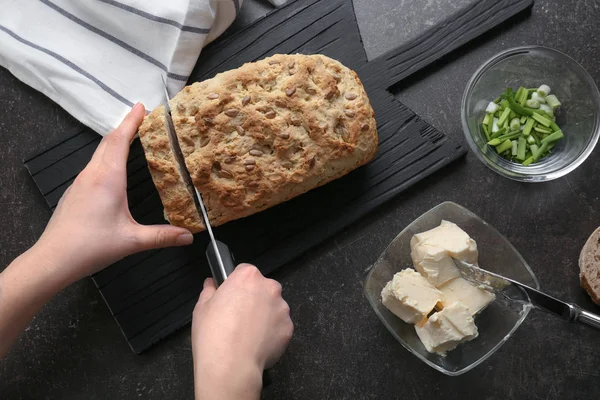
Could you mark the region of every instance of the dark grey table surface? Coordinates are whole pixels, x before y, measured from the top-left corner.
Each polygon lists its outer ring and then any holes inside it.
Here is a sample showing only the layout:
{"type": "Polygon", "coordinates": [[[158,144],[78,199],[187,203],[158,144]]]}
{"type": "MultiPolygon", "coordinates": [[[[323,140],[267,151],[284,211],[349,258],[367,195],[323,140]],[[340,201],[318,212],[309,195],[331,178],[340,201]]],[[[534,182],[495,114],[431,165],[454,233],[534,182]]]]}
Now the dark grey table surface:
{"type": "MultiPolygon", "coordinates": [[[[585,327],[572,325],[534,310],[512,339],[481,366],[457,378],[446,377],[422,363],[397,344],[371,310],[363,294],[364,273],[395,235],[416,217],[447,199],[464,205],[503,232],[530,263],[544,290],[600,313],[579,287],[577,258],[586,238],[600,223],[600,186],[596,177],[600,174],[600,155],[597,149],[581,167],[564,178],[545,184],[520,184],[499,177],[471,155],[418,184],[374,213],[272,275],[282,283],[296,329],[292,343],[280,363],[272,371],[273,384],[264,398],[303,399],[356,399],[379,398],[417,399],[600,399],[600,333],[585,327]]],[[[139,357],[131,352],[92,282],[88,278],[63,291],[43,309],[0,365],[0,399],[189,399],[193,397],[192,357],[188,327],[139,357]]],[[[466,146],[460,123],[460,99],[467,80],[479,65],[498,51],[523,44],[537,44],[559,49],[579,61],[600,84],[600,36],[599,31],[600,3],[596,1],[537,0],[531,15],[516,19],[409,79],[399,88],[398,97],[413,110],[455,140],[466,146]]],[[[7,71],[0,68],[0,222],[0,269],[31,245],[40,235],[50,214],[22,163],[23,158],[64,135],[77,122],[49,99],[18,81],[7,71]]],[[[430,0],[354,0],[368,56],[372,58],[398,45],[470,1],[430,0]]],[[[242,14],[231,30],[238,29],[271,9],[264,0],[245,0],[242,14]]]]}

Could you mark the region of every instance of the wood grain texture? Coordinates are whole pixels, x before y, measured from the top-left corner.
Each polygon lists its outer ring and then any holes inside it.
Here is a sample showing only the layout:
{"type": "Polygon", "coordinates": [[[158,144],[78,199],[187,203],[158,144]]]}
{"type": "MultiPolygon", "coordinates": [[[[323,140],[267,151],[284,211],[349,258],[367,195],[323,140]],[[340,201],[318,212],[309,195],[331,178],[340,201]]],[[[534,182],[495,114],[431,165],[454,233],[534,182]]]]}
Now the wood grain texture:
{"type": "MultiPolygon", "coordinates": [[[[334,182],[266,211],[219,227],[215,232],[219,239],[229,244],[237,260],[256,263],[266,275],[359,219],[386,201],[464,154],[463,150],[395,99],[387,88],[532,4],[530,0],[495,1],[484,0],[427,32],[409,44],[369,62],[364,51],[351,0],[297,0],[275,11],[234,36],[215,42],[203,51],[202,58],[191,75],[190,81],[204,80],[220,72],[278,53],[322,53],[357,71],[368,93],[376,115],[380,139],[378,157],[369,164],[334,182]]],[[[96,274],[94,280],[134,352],[140,352],[189,322],[203,279],[210,274],[204,254],[208,241],[207,234],[203,233],[196,236],[194,245],[186,248],[158,250],[133,255],[96,274]]],[[[98,138],[88,130],[82,130],[25,163],[51,208],[55,207],[60,196],[85,165],[96,146],[98,138]]],[[[149,175],[138,142],[132,146],[128,164],[128,200],[134,218],[143,224],[164,223],[160,201],[149,175]]]]}

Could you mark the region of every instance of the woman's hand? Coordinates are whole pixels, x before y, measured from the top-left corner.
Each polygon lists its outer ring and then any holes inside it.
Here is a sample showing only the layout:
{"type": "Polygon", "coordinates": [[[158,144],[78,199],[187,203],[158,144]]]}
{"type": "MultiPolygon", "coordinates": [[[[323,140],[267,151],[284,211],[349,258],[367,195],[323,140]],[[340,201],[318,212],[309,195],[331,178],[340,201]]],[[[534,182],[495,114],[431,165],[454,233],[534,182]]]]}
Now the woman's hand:
{"type": "Polygon", "coordinates": [[[167,225],[151,226],[142,226],[133,219],[128,208],[126,186],[126,165],[130,144],[145,114],[144,106],[137,104],[115,131],[103,138],[89,163],[67,190],[58,205],[42,236],[34,246],[11,263],[0,275],[0,359],[5,355],[20,333],[44,304],[62,288],[87,275],[94,273],[128,255],[142,250],[168,246],[190,244],[193,240],[191,233],[184,229],[167,225]]]}
{"type": "Polygon", "coordinates": [[[144,117],[145,113],[144,105],[137,103],[118,128],[102,139],[90,162],[64,194],[38,243],[34,247],[35,251],[43,256],[50,264],[54,264],[57,273],[61,274],[67,284],[98,271],[107,266],[131,254],[147,249],[190,244],[193,240],[192,234],[184,229],[168,225],[146,226],[138,224],[132,217],[128,208],[127,197],[127,177],[126,166],[130,145],[136,132],[144,117]]]}
{"type": "Polygon", "coordinates": [[[282,356],[293,334],[293,325],[289,313],[289,307],[282,297],[282,287],[277,281],[265,278],[257,268],[248,264],[241,264],[217,290],[211,278],[207,279],[193,314],[192,339],[196,399],[218,398],[223,399],[257,399],[260,395],[263,370],[273,365],[282,356]]]}

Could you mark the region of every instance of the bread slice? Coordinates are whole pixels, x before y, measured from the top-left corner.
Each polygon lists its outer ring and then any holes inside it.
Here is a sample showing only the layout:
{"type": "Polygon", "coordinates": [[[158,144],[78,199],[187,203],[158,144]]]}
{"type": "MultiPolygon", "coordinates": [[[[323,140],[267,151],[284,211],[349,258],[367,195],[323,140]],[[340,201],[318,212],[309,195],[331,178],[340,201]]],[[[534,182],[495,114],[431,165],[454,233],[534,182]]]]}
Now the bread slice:
{"type": "Polygon", "coordinates": [[[184,227],[193,232],[198,232],[204,230],[203,226],[192,196],[188,191],[182,177],[182,173],[174,155],[174,150],[167,133],[164,107],[160,106],[145,118],[138,131],[153,181],[159,193],[165,209],[165,217],[172,225],[184,227]]]}
{"type": "MultiPolygon", "coordinates": [[[[283,202],[340,177],[373,159],[377,151],[378,139],[374,113],[366,93],[358,77],[354,72],[333,59],[319,55],[276,55],[254,63],[248,63],[237,69],[222,73],[209,80],[186,87],[170,101],[170,105],[178,141],[194,184],[203,197],[211,223],[216,226],[250,215],[283,202]]],[[[170,188],[181,193],[177,196],[167,193],[164,186],[157,187],[170,219],[173,213],[180,218],[181,226],[194,230],[200,226],[190,212],[181,209],[186,193],[182,186],[170,188]]],[[[150,140],[142,139],[147,157],[161,150],[150,140]]],[[[146,118],[150,120],[159,117],[153,112],[146,118]]],[[[152,174],[161,171],[151,166],[152,174]]]]}
{"type": "Polygon", "coordinates": [[[586,290],[596,304],[600,305],[600,228],[597,228],[588,239],[583,247],[579,257],[580,277],[580,286],[586,290]]]}

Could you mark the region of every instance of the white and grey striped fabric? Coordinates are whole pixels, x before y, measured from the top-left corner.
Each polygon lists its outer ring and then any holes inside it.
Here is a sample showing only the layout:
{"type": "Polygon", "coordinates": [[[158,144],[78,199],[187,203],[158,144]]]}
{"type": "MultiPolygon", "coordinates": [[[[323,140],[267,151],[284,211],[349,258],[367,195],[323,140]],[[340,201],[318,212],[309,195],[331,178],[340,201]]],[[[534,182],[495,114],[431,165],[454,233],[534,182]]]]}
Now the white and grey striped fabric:
{"type": "MultiPolygon", "coordinates": [[[[8,69],[19,79],[50,97],[76,118],[102,135],[109,133],[137,101],[143,102],[148,110],[162,103],[163,93],[161,75],[166,77],[170,93],[176,93],[183,88],[204,46],[217,37],[232,23],[244,0],[0,0],[0,64],[8,69]]],[[[283,0],[271,0],[279,4],[283,0]]]]}

